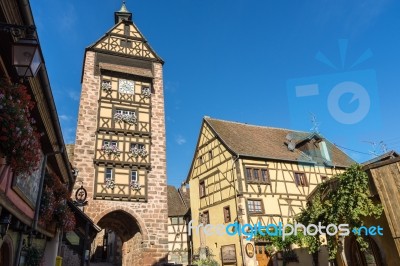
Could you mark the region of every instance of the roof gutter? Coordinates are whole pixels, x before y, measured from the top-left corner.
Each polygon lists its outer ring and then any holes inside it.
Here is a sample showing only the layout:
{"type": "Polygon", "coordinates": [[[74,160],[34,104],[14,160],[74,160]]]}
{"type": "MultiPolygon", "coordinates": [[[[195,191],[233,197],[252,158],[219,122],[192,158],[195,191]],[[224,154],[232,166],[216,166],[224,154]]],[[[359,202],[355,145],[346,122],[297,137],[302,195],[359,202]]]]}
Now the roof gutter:
{"type": "MultiPolygon", "coordinates": [[[[65,147],[64,139],[62,134],[57,112],[54,101],[46,68],[38,36],[37,36],[40,52],[42,55],[43,63],[39,71],[40,79],[43,90],[45,96],[45,100],[49,106],[51,119],[52,124],[56,134],[57,142],[60,151],[63,150],[61,155],[64,163],[67,169],[68,180],[69,190],[72,190],[75,181],[65,147]]],[[[18,0],[18,4],[25,24],[30,25],[35,25],[30,5],[29,0],[18,0]]]]}

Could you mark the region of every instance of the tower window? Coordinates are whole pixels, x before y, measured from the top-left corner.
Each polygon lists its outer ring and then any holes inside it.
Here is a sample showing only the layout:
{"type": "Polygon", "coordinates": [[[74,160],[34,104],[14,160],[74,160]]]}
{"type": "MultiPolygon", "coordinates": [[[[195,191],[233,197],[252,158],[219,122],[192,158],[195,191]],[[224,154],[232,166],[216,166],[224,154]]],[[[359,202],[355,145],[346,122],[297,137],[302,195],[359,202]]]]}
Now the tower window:
{"type": "Polygon", "coordinates": [[[127,48],[132,48],[132,41],[126,40],[121,40],[120,43],[121,46],[127,48]]]}
{"type": "Polygon", "coordinates": [[[113,169],[111,168],[106,168],[105,171],[105,180],[110,179],[112,179],[113,175],[113,169]]]}
{"type": "Polygon", "coordinates": [[[131,182],[133,182],[137,183],[138,181],[138,176],[137,171],[133,170],[131,172],[131,182]]]}
{"type": "Polygon", "coordinates": [[[132,143],[131,142],[130,148],[131,150],[137,148],[135,149],[141,150],[145,149],[145,148],[144,144],[132,143]]]}
{"type": "Polygon", "coordinates": [[[135,111],[123,110],[117,109],[116,112],[118,114],[124,115],[128,115],[135,116],[135,111]]]}
{"type": "Polygon", "coordinates": [[[118,146],[118,142],[117,141],[103,140],[103,146],[117,147],[118,146]]]}

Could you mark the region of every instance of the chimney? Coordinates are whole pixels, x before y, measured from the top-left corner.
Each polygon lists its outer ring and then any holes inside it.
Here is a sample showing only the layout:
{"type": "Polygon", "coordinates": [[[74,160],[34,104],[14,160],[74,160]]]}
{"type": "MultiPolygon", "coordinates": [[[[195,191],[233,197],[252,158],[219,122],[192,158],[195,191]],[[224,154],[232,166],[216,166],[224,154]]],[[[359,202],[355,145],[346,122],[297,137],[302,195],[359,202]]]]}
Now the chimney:
{"type": "Polygon", "coordinates": [[[187,191],[186,183],[184,182],[182,182],[181,185],[181,191],[184,193],[188,192],[187,191]]]}

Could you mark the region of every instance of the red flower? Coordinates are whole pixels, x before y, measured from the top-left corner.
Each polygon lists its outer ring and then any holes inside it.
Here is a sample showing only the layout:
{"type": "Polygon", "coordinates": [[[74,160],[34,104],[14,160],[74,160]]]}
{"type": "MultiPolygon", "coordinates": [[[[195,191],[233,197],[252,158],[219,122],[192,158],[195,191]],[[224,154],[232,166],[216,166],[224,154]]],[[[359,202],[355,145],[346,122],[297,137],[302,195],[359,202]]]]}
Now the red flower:
{"type": "Polygon", "coordinates": [[[0,141],[0,150],[8,157],[10,165],[13,169],[15,173],[23,173],[28,176],[39,167],[40,155],[39,151],[41,150],[40,140],[40,136],[37,132],[32,119],[30,112],[33,108],[35,104],[28,93],[27,88],[23,85],[14,86],[4,80],[0,80],[0,141]]]}

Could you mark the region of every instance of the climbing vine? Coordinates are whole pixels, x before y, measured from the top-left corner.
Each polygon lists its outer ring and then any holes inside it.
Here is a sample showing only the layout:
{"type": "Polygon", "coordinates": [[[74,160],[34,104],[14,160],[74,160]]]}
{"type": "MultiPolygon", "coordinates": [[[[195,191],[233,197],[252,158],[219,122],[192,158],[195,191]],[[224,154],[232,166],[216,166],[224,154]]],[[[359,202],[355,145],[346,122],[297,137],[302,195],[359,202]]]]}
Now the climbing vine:
{"type": "MultiPolygon", "coordinates": [[[[364,226],[363,221],[365,217],[372,216],[378,219],[383,211],[381,204],[375,204],[369,194],[369,183],[367,174],[362,170],[360,165],[353,165],[344,172],[335,178],[324,183],[319,186],[304,210],[297,216],[297,221],[305,225],[321,223],[323,225],[336,224],[334,225],[344,224],[348,224],[350,230],[364,226]]],[[[341,244],[336,234],[332,236],[326,235],[328,243],[329,259],[333,260],[336,256],[338,249],[341,244]]],[[[317,253],[321,244],[320,242],[319,233],[314,236],[308,236],[304,237],[304,241],[308,247],[311,254],[317,253]]],[[[356,238],[362,249],[366,249],[369,245],[359,234],[356,238]]]]}

